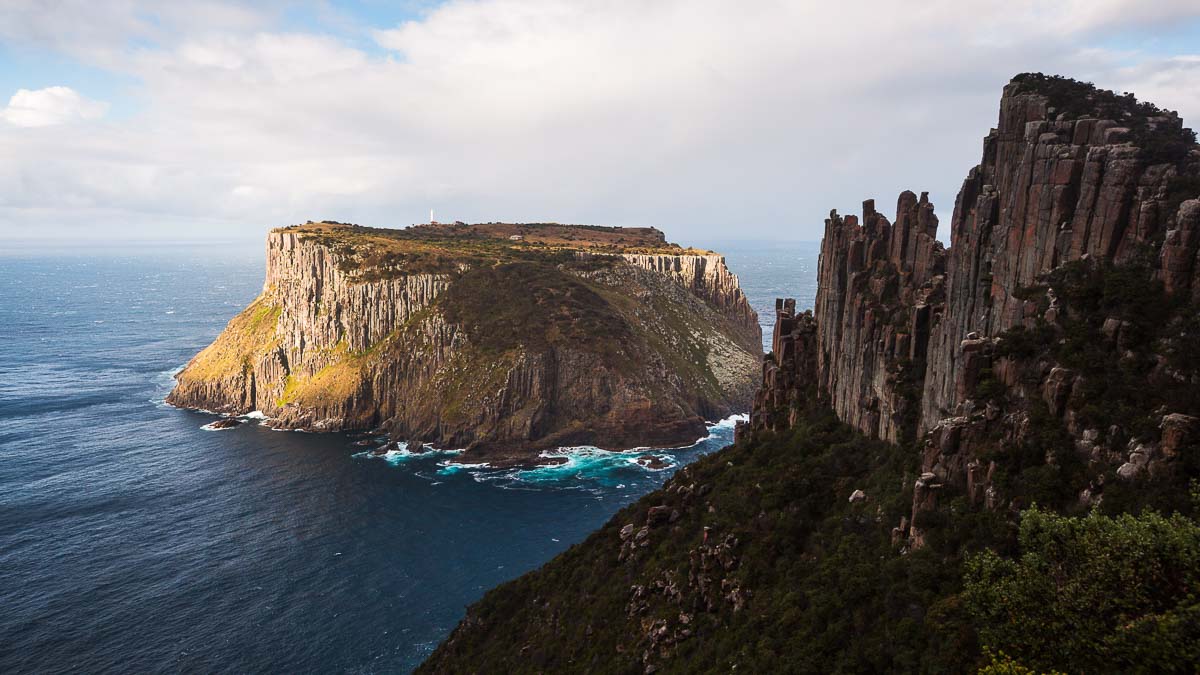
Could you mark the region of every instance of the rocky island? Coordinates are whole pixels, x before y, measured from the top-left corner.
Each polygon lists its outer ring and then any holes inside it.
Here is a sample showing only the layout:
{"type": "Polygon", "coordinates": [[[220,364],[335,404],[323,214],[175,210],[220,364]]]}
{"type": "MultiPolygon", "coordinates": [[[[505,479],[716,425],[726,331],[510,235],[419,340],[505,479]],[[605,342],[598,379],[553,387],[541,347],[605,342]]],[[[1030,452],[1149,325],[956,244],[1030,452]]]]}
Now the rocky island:
{"type": "Polygon", "coordinates": [[[1176,114],[1069,78],[1024,73],[1003,88],[998,126],[985,137],[981,163],[969,171],[954,206],[949,249],[937,241],[937,218],[927,196],[905,191],[891,220],[866,201],[860,216],[830,214],[824,225],[815,308],[800,312],[793,300],[779,299],[774,333],[750,421],[739,428],[735,444],[680,470],[663,488],[621,511],[601,529],[542,568],[488,592],[418,672],[1194,672],[1200,654],[1200,289],[1200,146],[1176,114]]]}
{"type": "Polygon", "coordinates": [[[261,411],[275,428],[317,431],[376,430],[413,447],[465,448],[464,461],[515,462],[532,460],[545,448],[588,444],[607,449],[688,444],[705,434],[705,422],[749,410],[762,351],[758,320],[721,254],[673,245],[656,229],[544,224],[426,224],[403,229],[371,228],[332,222],[312,223],[272,230],[267,237],[267,271],[262,293],[177,375],[177,385],[166,400],[173,405],[235,415],[261,411]]]}

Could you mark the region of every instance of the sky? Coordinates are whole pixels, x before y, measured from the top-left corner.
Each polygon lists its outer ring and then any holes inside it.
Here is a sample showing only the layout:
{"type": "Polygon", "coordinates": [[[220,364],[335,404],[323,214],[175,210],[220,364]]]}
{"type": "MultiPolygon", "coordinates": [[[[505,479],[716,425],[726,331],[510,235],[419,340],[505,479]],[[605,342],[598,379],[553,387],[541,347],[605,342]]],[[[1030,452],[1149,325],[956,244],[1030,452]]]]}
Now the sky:
{"type": "Polygon", "coordinates": [[[927,0],[921,3],[667,0],[230,1],[226,0],[0,0],[0,248],[21,242],[260,241],[265,229],[321,218],[390,228],[427,221],[432,207],[438,220],[556,222],[661,227],[674,242],[819,239],[827,212],[858,213],[863,199],[874,198],[888,216],[900,190],[929,191],[945,230],[961,180],[980,157],[983,138],[995,124],[1002,85],[1021,71],[1069,75],[1179,111],[1188,126],[1200,126],[1200,3],[1195,0],[927,0]]]}

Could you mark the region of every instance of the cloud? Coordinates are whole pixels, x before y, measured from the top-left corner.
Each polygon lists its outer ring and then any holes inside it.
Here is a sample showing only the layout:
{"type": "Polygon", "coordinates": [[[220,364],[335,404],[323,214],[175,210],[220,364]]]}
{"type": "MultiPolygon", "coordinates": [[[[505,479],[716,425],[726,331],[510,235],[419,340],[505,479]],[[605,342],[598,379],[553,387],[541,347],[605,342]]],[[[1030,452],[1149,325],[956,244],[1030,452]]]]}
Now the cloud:
{"type": "Polygon", "coordinates": [[[282,11],[282,0],[256,0],[253,4],[232,0],[175,0],[165,3],[152,0],[52,0],[4,0],[0,5],[0,41],[9,47],[46,48],[77,57],[94,66],[120,68],[131,44],[148,45],[169,44],[182,35],[218,32],[239,32],[264,28],[282,11]]]}
{"type": "Polygon", "coordinates": [[[1108,37],[1150,35],[1200,13],[1193,1],[1163,0],[1150,11],[1133,1],[934,0],[917,7],[889,2],[804,3],[773,0],[745,4],[703,0],[644,2],[482,0],[446,2],[415,20],[369,32],[373,44],[281,28],[271,12],[213,0],[187,20],[139,2],[114,0],[123,10],[95,15],[96,23],[57,24],[30,4],[20,21],[42,44],[129,77],[137,113],[94,129],[68,125],[55,135],[0,133],[0,151],[10,162],[0,172],[0,237],[86,224],[141,236],[196,227],[225,235],[322,217],[380,225],[401,225],[423,219],[432,205],[447,219],[561,221],[660,226],[679,242],[729,237],[817,238],[828,209],[856,210],[861,199],[875,197],[885,204],[902,189],[929,190],[946,222],[962,177],[979,156],[981,138],[994,123],[1001,86],[1014,74],[1028,70],[1058,72],[1137,93],[1193,120],[1200,118],[1195,55],[1166,58],[1104,49],[1108,37]]]}
{"type": "Polygon", "coordinates": [[[1118,90],[1135,92],[1140,99],[1154,102],[1164,107],[1180,111],[1193,128],[1200,127],[1200,54],[1146,60],[1136,65],[1120,68],[1115,72],[1114,85],[1118,90]]]}
{"type": "Polygon", "coordinates": [[[64,86],[54,86],[37,90],[20,89],[11,97],[7,106],[0,111],[0,117],[12,125],[20,127],[43,127],[101,118],[108,108],[108,104],[83,97],[72,89],[64,86]]]}

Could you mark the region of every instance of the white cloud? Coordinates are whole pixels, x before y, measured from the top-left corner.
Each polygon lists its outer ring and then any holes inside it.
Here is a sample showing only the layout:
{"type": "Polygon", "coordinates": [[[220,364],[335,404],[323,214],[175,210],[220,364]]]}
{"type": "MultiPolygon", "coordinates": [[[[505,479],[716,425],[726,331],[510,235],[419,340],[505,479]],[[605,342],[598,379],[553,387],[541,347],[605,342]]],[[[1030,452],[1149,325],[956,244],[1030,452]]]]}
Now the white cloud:
{"type": "Polygon", "coordinates": [[[1136,65],[1119,69],[1115,74],[1114,87],[1119,90],[1135,92],[1140,99],[1154,102],[1162,107],[1180,111],[1193,128],[1200,127],[1200,55],[1182,55],[1174,57],[1148,60],[1136,65]]]}
{"type": "Polygon", "coordinates": [[[34,222],[69,229],[74,222],[105,223],[111,228],[222,227],[249,231],[319,217],[395,226],[422,219],[432,205],[449,220],[511,219],[659,225],[678,241],[723,237],[816,238],[828,209],[853,210],[864,197],[887,204],[901,189],[930,190],[945,222],[962,177],[980,155],[980,139],[995,122],[1000,88],[1015,72],[1059,72],[1138,94],[1196,120],[1200,117],[1195,57],[1162,58],[1106,51],[1101,36],[1160,27],[1200,13],[1193,1],[1163,0],[1151,10],[1132,0],[1037,2],[1030,0],[934,0],[917,8],[890,2],[803,3],[774,0],[743,4],[705,0],[642,2],[487,0],[447,2],[420,19],[371,34],[384,55],[329,36],[276,30],[268,14],[213,0],[202,5],[218,9],[143,19],[153,8],[134,0],[113,0],[126,10],[96,14],[94,23],[57,24],[30,4],[20,21],[0,15],[0,25],[24,25],[44,43],[133,79],[138,113],[96,129],[64,126],[60,134],[0,134],[0,149],[10,166],[0,171],[0,236],[20,236],[34,222]]]}
{"type": "Polygon", "coordinates": [[[0,117],[12,125],[20,127],[42,127],[100,118],[107,110],[108,104],[85,98],[71,88],[63,86],[54,86],[37,90],[20,89],[11,97],[7,106],[0,111],[0,117]]]}

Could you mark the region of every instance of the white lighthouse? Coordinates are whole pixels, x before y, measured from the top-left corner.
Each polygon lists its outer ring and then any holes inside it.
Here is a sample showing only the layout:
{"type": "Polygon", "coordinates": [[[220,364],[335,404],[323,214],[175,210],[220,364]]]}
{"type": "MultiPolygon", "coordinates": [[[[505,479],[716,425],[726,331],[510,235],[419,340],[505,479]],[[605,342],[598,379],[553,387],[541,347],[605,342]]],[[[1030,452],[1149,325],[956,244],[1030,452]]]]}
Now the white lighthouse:
{"type": "Polygon", "coordinates": [[[434,217],[434,210],[432,207],[430,210],[430,224],[437,224],[437,222],[434,217]]]}

